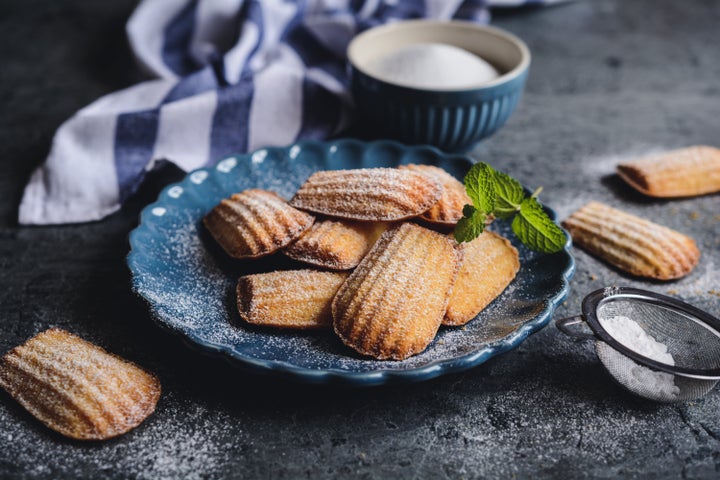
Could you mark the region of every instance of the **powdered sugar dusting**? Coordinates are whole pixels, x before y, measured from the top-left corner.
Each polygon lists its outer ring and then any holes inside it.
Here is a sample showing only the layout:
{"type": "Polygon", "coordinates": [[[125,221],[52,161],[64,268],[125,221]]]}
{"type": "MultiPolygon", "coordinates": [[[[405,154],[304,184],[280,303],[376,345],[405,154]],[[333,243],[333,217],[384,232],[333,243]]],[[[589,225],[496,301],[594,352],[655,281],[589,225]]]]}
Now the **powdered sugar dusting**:
{"type": "MultiPolygon", "coordinates": [[[[111,441],[98,444],[80,444],[76,442],[53,442],[51,448],[13,448],[13,462],[24,467],[22,476],[30,478],[50,478],[84,476],[103,478],[116,471],[118,465],[122,465],[122,476],[127,478],[148,479],[206,479],[209,471],[223,471],[226,464],[231,464],[238,451],[238,445],[248,445],[252,443],[246,436],[242,425],[228,413],[193,404],[177,406],[177,402],[166,401],[175,393],[169,391],[161,401],[162,408],[138,428],[124,435],[122,441],[111,441]],[[80,467],[82,471],[66,471],[64,475],[58,474],[58,462],[72,458],[72,464],[66,466],[72,469],[80,467]]],[[[44,428],[29,428],[24,419],[10,419],[8,410],[0,408],[0,422],[11,427],[10,431],[0,433],[0,443],[7,441],[15,445],[35,446],[41,441],[47,446],[47,433],[44,428]]]]}

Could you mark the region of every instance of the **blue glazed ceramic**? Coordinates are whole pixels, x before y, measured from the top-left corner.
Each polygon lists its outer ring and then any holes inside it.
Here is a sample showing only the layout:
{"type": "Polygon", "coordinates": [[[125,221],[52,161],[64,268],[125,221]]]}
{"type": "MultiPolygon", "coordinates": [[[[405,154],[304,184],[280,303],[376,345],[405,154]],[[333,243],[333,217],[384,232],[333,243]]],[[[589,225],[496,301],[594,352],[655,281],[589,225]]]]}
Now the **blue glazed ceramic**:
{"type": "Polygon", "coordinates": [[[524,43],[515,36],[496,28],[464,22],[445,22],[418,20],[395,23],[371,29],[355,38],[348,48],[348,56],[351,74],[351,87],[357,110],[362,123],[359,127],[368,129],[378,136],[395,139],[410,144],[429,144],[446,151],[466,151],[482,139],[491,135],[504,125],[517,106],[524,87],[530,63],[530,53],[524,43]],[[372,74],[366,66],[373,60],[407,45],[430,42],[450,44],[472,52],[491,63],[502,73],[496,80],[484,84],[470,85],[465,89],[442,90],[419,89],[387,82],[372,74]]]}
{"type": "Polygon", "coordinates": [[[520,252],[522,266],[517,277],[504,293],[475,319],[462,328],[443,328],[425,352],[403,361],[378,361],[361,357],[341,343],[332,332],[308,333],[257,328],[242,322],[236,312],[235,287],[238,276],[248,273],[301,266],[279,254],[256,261],[236,261],[226,256],[201,226],[201,218],[222,199],[247,188],[270,189],[289,199],[309,175],[318,170],[372,167],[393,167],[400,164],[417,163],[437,165],[461,179],[472,163],[467,157],[444,154],[431,147],[408,147],[388,141],[368,143],[351,140],[325,142],[303,142],[284,148],[268,148],[223,160],[214,167],[192,171],[183,181],[165,188],[156,202],[143,209],[140,224],[130,235],[131,250],[127,260],[131,271],[134,290],[147,301],[155,320],[197,350],[224,358],[255,372],[279,375],[309,383],[338,383],[362,386],[426,380],[448,373],[468,369],[517,346],[529,335],[547,324],[554,310],[567,294],[569,281],[574,271],[574,261],[567,248],[554,255],[539,255],[521,246],[511,234],[507,224],[495,222],[493,229],[509,237],[520,252]]]}

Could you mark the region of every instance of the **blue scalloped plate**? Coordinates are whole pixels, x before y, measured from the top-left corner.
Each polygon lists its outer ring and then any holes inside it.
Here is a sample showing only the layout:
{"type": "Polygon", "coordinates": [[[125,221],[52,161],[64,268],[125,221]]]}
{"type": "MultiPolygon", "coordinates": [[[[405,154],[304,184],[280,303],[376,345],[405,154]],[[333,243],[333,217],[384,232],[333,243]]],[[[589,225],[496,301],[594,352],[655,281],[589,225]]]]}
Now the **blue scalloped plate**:
{"type": "Polygon", "coordinates": [[[165,188],[156,202],[143,209],[140,225],[130,234],[131,250],[127,260],[132,273],[134,290],[147,301],[157,322],[180,336],[191,346],[203,352],[219,356],[255,372],[277,374],[312,383],[341,383],[363,386],[424,380],[470,368],[517,346],[529,335],[547,324],[555,308],[567,295],[569,280],[574,272],[574,261],[569,251],[569,236],[565,250],[553,255],[541,255],[530,251],[518,243],[505,222],[495,222],[493,229],[513,240],[521,255],[521,270],[507,290],[475,319],[462,328],[443,328],[425,352],[403,361],[378,361],[361,357],[346,347],[331,333],[299,333],[257,328],[242,323],[237,314],[234,295],[237,278],[246,273],[292,267],[281,254],[256,261],[234,261],[225,256],[200,226],[202,217],[222,199],[247,188],[269,189],[289,199],[309,175],[320,170],[372,167],[394,167],[400,164],[415,163],[437,165],[461,179],[472,163],[467,157],[445,154],[431,147],[410,147],[386,141],[368,143],[352,140],[340,140],[330,142],[303,142],[284,148],[268,148],[223,160],[214,167],[192,171],[183,181],[165,188]]]}

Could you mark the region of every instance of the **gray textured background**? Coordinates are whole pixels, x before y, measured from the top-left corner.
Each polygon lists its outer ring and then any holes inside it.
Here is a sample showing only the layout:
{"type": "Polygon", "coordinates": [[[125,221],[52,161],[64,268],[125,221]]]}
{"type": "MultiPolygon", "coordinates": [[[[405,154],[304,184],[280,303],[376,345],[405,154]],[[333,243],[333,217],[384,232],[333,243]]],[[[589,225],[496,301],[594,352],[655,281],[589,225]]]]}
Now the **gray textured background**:
{"type": "MultiPolygon", "coordinates": [[[[718,478],[720,474],[720,391],[682,406],[661,406],[635,399],[613,384],[587,344],[573,343],[550,326],[513,351],[468,372],[410,386],[356,390],[302,386],[242,374],[220,362],[201,357],[155,327],[141,303],[131,295],[124,259],[128,249],[126,235],[135,225],[140,207],[154,198],[162,183],[179,178],[176,171],[156,176],[123,211],[102,222],[77,226],[19,229],[15,213],[24,182],[47,153],[52,133],[67,116],[99,96],[141,80],[125,44],[123,28],[134,2],[7,0],[0,3],[0,156],[3,167],[0,177],[0,353],[51,325],[69,329],[157,372],[165,389],[156,414],[136,430],[114,441],[78,445],[46,430],[4,393],[0,394],[0,477],[291,478],[474,478],[481,477],[718,478]]],[[[577,250],[578,267],[569,298],[557,316],[577,313],[583,294],[608,284],[641,286],[683,298],[720,315],[720,196],[678,201],[647,201],[627,191],[611,173],[618,158],[653,150],[702,143],[720,145],[720,1],[590,0],[563,6],[496,14],[493,23],[516,33],[528,42],[534,56],[526,95],[507,127],[472,153],[517,177],[530,187],[545,185],[544,199],[564,216],[587,200],[597,198],[695,236],[703,252],[701,267],[683,281],[654,285],[626,277],[577,250]]]]}

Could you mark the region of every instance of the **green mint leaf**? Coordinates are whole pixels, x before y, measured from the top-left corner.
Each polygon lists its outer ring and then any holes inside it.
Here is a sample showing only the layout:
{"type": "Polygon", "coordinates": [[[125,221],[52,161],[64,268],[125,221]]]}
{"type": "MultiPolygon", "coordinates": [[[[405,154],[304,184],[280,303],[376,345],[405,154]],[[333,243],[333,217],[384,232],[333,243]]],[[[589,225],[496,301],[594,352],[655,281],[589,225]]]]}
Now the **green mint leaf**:
{"type": "Polygon", "coordinates": [[[466,217],[471,217],[474,213],[476,210],[474,206],[465,204],[463,208],[463,215],[466,217]]]}
{"type": "Polygon", "coordinates": [[[546,214],[537,200],[533,198],[527,198],[521,203],[520,210],[513,220],[511,227],[516,236],[527,246],[536,251],[544,253],[554,253],[563,249],[566,241],[565,233],[546,214]]]}
{"type": "Polygon", "coordinates": [[[522,186],[517,180],[502,172],[496,171],[495,176],[496,203],[493,213],[498,217],[502,219],[509,219],[517,212],[525,196],[524,190],[522,186]]]}
{"type": "Polygon", "coordinates": [[[496,197],[495,186],[495,171],[486,163],[481,162],[473,165],[464,178],[464,184],[468,195],[472,201],[475,208],[486,214],[493,212],[495,208],[496,197]]]}
{"type": "Polygon", "coordinates": [[[454,237],[458,243],[469,242],[475,239],[483,232],[485,225],[486,214],[469,205],[466,205],[463,210],[464,215],[457,223],[454,230],[454,237]]]}

